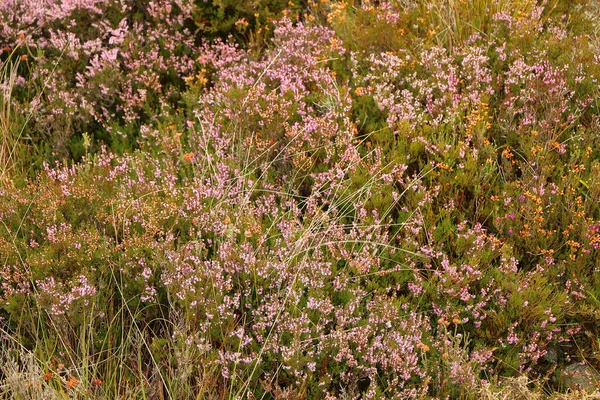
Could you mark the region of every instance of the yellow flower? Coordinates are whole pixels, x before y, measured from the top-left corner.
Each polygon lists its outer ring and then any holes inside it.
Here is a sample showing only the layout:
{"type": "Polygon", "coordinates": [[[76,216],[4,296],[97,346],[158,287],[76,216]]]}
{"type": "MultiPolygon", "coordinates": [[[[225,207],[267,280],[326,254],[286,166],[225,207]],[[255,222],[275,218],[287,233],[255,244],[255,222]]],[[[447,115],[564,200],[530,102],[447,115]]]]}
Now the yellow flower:
{"type": "Polygon", "coordinates": [[[425,344],[423,342],[419,342],[416,347],[426,352],[430,350],[429,346],[425,344]]]}
{"type": "Polygon", "coordinates": [[[193,152],[189,152],[189,153],[184,154],[183,158],[185,162],[189,162],[194,158],[194,154],[193,152]]]}
{"type": "Polygon", "coordinates": [[[70,389],[74,387],[79,384],[78,378],[72,377],[66,382],[66,386],[70,389]]]}

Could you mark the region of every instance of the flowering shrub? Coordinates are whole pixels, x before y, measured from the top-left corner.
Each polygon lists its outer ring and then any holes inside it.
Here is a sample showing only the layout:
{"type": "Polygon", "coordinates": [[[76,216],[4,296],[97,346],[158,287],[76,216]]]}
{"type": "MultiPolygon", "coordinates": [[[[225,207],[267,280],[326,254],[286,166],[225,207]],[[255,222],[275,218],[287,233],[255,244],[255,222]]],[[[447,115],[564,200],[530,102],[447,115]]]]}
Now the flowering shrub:
{"type": "MultiPolygon", "coordinates": [[[[162,112],[178,107],[185,85],[185,79],[193,77],[198,73],[195,62],[199,56],[201,33],[229,28],[230,23],[205,21],[205,13],[216,8],[203,2],[159,0],[146,4],[116,0],[86,0],[82,1],[58,2],[53,1],[35,2],[7,1],[1,7],[2,22],[0,40],[3,54],[22,59],[21,75],[15,84],[19,92],[15,99],[21,112],[33,115],[31,131],[40,141],[49,142],[52,151],[62,158],[69,154],[79,158],[83,155],[82,133],[89,131],[97,138],[108,141],[114,149],[121,151],[138,146],[140,124],[149,122],[162,112]],[[225,23],[225,28],[212,25],[225,23]]],[[[237,5],[232,16],[239,16],[242,23],[248,11],[241,5],[237,5]]],[[[270,11],[269,20],[287,10],[279,7],[270,11]]],[[[270,4],[264,4],[257,11],[269,8],[270,4]]],[[[261,30],[269,29],[266,19],[261,30]]]]}
{"type": "MultiPolygon", "coordinates": [[[[9,1],[1,5],[2,105],[3,158],[0,192],[0,300],[0,330],[20,347],[3,356],[12,369],[0,368],[12,380],[38,373],[40,390],[81,398],[163,397],[234,398],[474,398],[526,378],[536,379],[546,392],[562,390],[555,378],[568,363],[582,360],[596,366],[599,285],[596,261],[600,238],[597,90],[597,46],[578,24],[596,30],[599,22],[584,7],[520,1],[458,3],[445,10],[438,1],[258,3],[255,10],[242,3],[159,0],[145,4],[115,0],[45,2],[9,1]],[[15,372],[14,361],[24,351],[34,355],[39,365],[15,372]]],[[[7,386],[7,395],[18,395],[24,386],[7,386]]]]}

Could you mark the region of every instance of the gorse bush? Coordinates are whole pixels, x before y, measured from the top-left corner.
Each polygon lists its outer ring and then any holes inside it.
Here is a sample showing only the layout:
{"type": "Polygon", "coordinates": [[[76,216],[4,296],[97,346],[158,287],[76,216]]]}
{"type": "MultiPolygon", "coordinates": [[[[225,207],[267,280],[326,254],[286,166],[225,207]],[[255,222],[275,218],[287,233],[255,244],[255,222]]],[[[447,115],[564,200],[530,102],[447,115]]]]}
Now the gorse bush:
{"type": "Polygon", "coordinates": [[[597,368],[599,286],[596,261],[600,238],[597,82],[596,3],[509,1],[255,2],[94,0],[73,2],[5,2],[0,6],[1,86],[0,287],[1,371],[2,398],[398,398],[500,398],[500,392],[564,398],[572,387],[561,378],[568,365],[580,361],[597,368]]]}

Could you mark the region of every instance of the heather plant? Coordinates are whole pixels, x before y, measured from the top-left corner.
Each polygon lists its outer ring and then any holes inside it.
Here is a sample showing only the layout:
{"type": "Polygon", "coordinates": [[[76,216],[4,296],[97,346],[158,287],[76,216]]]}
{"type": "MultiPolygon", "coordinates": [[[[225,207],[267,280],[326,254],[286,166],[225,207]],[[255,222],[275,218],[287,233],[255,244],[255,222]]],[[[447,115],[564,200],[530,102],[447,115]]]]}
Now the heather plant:
{"type": "Polygon", "coordinates": [[[3,398],[393,398],[579,398],[560,382],[566,367],[578,361],[597,368],[599,290],[596,258],[600,241],[597,120],[597,48],[593,34],[599,22],[586,7],[541,1],[463,2],[411,1],[278,3],[158,1],[149,3],[94,0],[73,2],[10,2],[1,4],[2,88],[3,178],[0,182],[0,322],[2,341],[0,392],[3,398]],[[24,175],[20,168],[37,159],[45,161],[24,175]]]}
{"type": "Polygon", "coordinates": [[[196,69],[194,61],[200,54],[202,40],[234,34],[242,44],[250,40],[259,49],[272,35],[273,21],[285,15],[297,21],[301,10],[299,5],[276,2],[266,2],[250,9],[243,3],[231,5],[186,1],[158,1],[148,5],[117,0],[73,2],[69,4],[6,2],[0,11],[3,16],[1,41],[5,53],[13,50],[27,62],[20,72],[20,84],[24,87],[18,103],[23,110],[28,109],[34,114],[32,131],[39,147],[47,143],[58,159],[82,156],[83,133],[91,132],[95,139],[104,141],[117,151],[132,150],[143,140],[138,129],[157,114],[180,106],[186,83],[202,72],[196,69]]]}

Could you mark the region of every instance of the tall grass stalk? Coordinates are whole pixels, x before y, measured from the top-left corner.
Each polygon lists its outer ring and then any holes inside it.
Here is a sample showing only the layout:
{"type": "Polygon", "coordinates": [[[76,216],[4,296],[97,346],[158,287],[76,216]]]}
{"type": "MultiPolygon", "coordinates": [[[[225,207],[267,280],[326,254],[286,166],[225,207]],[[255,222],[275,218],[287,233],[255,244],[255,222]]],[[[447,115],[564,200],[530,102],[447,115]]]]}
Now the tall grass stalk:
{"type": "Polygon", "coordinates": [[[19,60],[12,61],[10,57],[0,65],[0,164],[0,182],[5,183],[15,171],[18,163],[16,157],[20,134],[15,133],[18,131],[13,117],[12,96],[13,89],[16,83],[18,75],[19,60]]]}
{"type": "Polygon", "coordinates": [[[433,32],[435,41],[438,45],[447,47],[450,51],[457,43],[462,43],[472,35],[477,34],[484,36],[489,32],[493,16],[498,13],[507,13],[516,17],[520,17],[527,14],[536,3],[529,0],[477,0],[473,1],[455,0],[435,0],[419,3],[419,6],[424,8],[423,13],[429,20],[427,26],[437,27],[437,32],[433,32]]]}

